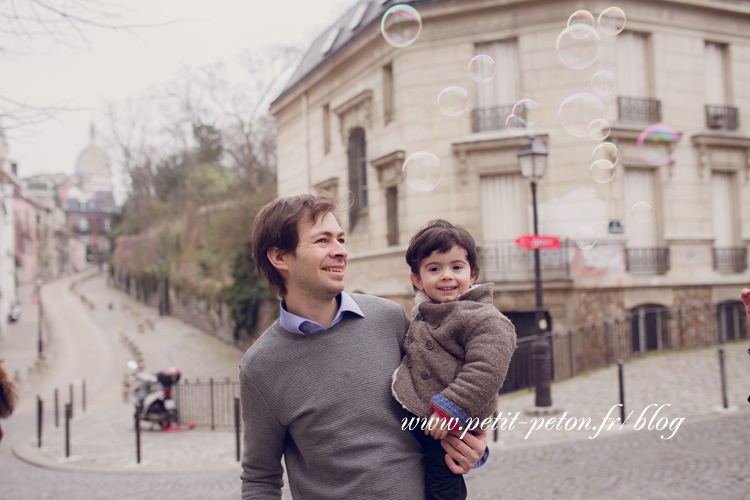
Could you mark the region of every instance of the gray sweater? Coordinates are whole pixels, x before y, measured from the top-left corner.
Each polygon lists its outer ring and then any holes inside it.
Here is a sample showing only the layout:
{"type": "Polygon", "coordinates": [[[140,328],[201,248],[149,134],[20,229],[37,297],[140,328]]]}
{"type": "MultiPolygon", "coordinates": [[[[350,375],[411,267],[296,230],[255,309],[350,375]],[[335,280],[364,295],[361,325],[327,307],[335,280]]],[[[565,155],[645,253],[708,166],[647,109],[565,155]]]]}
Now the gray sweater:
{"type": "Polygon", "coordinates": [[[409,416],[392,397],[390,387],[392,373],[399,366],[403,352],[403,340],[410,324],[402,308],[391,301],[371,296],[351,294],[366,317],[362,318],[349,313],[335,326],[325,331],[305,336],[287,332],[276,321],[247,352],[240,363],[240,383],[244,429],[244,447],[242,461],[242,500],[281,498],[282,474],[281,457],[284,456],[292,494],[295,499],[312,500],[360,499],[373,500],[424,499],[424,484],[421,447],[410,432],[401,430],[402,419],[409,416]]]}

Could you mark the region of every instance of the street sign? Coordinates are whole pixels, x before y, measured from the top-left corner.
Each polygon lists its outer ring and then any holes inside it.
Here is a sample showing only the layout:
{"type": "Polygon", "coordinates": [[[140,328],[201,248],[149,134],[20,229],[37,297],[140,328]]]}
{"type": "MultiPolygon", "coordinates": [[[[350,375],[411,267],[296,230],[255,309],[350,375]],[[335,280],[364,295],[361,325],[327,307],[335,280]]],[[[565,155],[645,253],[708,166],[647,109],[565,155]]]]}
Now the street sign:
{"type": "Polygon", "coordinates": [[[560,241],[559,237],[552,236],[530,235],[523,235],[515,240],[515,242],[519,247],[527,249],[549,249],[560,248],[560,241]]]}

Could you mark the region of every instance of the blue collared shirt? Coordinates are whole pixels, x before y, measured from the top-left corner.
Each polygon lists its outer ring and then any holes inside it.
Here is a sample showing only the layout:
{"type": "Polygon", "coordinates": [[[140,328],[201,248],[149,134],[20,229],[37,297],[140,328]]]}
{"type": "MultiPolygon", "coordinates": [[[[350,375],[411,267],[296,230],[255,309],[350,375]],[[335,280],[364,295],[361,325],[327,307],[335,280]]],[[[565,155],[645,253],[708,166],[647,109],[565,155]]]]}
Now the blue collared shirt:
{"type": "Polygon", "coordinates": [[[350,312],[364,318],[364,315],[359,307],[349,294],[342,292],[340,295],[339,308],[330,326],[327,328],[315,322],[289,312],[283,300],[281,302],[279,323],[282,328],[289,332],[303,335],[307,335],[324,331],[336,325],[342,319],[345,312],[350,312]]]}

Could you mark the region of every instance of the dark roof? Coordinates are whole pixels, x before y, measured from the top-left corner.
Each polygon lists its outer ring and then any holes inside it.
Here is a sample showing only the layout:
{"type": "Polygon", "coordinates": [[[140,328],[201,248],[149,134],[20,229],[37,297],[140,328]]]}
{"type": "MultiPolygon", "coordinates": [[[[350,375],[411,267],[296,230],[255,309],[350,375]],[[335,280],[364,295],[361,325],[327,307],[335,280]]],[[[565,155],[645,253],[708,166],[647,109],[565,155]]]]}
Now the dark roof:
{"type": "Polygon", "coordinates": [[[323,33],[315,39],[279,96],[274,100],[272,104],[276,102],[328,59],[375,23],[380,23],[383,15],[392,5],[405,4],[417,5],[421,4],[436,3],[443,0],[359,0],[338,20],[323,33]]]}

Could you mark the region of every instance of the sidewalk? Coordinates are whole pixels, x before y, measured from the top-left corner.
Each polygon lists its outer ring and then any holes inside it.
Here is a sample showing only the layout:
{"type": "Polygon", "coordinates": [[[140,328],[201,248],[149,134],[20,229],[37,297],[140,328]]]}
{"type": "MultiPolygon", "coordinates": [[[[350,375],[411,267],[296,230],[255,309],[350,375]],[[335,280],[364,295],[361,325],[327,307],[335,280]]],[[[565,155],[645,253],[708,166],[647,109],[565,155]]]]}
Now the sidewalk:
{"type": "MultiPolygon", "coordinates": [[[[77,400],[71,425],[71,458],[65,459],[64,426],[62,415],[59,428],[54,427],[51,399],[46,397],[43,446],[38,449],[35,434],[17,444],[13,450],[19,458],[39,466],[56,469],[130,473],[232,471],[241,472],[236,458],[234,431],[215,431],[200,429],[170,433],[148,430],[148,424],[141,424],[141,463],[136,465],[133,408],[130,402],[93,402],[83,413],[77,400]]],[[[722,345],[725,352],[729,409],[723,410],[718,359],[718,346],[674,352],[656,353],[626,362],[624,367],[626,414],[632,413],[624,427],[617,424],[599,434],[598,439],[611,433],[646,432],[673,434],[668,428],[660,430],[633,429],[640,415],[650,420],[659,409],[652,423],[656,424],[662,419],[677,428],[673,435],[679,437],[679,426],[699,419],[750,409],[747,398],[750,393],[750,358],[747,354],[748,340],[722,345]]],[[[77,291],[95,304],[92,314],[94,321],[108,325],[110,330],[121,330],[138,344],[151,371],[174,363],[189,376],[235,376],[242,352],[172,318],[165,318],[122,293],[106,286],[103,277],[94,277],[78,285],[77,291]],[[115,318],[107,305],[111,302],[114,309],[128,312],[115,318]],[[138,326],[145,322],[154,325],[141,334],[138,326]]],[[[615,365],[551,385],[553,405],[562,411],[553,417],[579,423],[588,417],[592,425],[599,426],[611,408],[619,402],[618,369],[615,365]]],[[[535,424],[547,424],[551,416],[536,421],[524,411],[534,405],[534,394],[530,390],[500,397],[498,411],[509,420],[517,415],[514,428],[499,430],[499,441],[494,442],[492,430],[487,436],[491,452],[511,447],[536,446],[567,440],[588,439],[596,433],[593,429],[565,430],[565,425],[529,432],[535,424]]],[[[0,357],[10,358],[6,346],[14,343],[0,343],[0,357]]],[[[25,356],[28,365],[36,363],[24,350],[15,361],[25,356]]],[[[619,407],[610,413],[611,418],[619,418],[619,407]]],[[[125,347],[121,344],[120,359],[126,359],[125,347]]]]}

